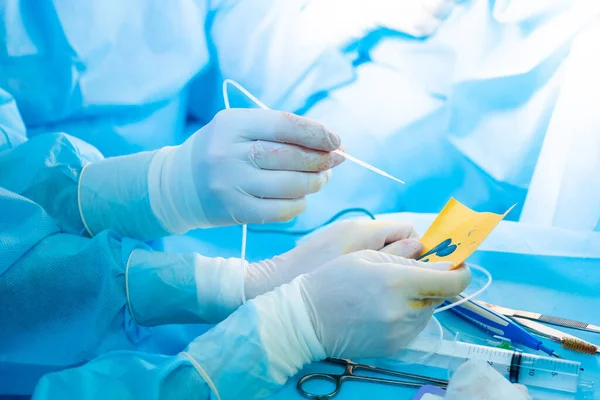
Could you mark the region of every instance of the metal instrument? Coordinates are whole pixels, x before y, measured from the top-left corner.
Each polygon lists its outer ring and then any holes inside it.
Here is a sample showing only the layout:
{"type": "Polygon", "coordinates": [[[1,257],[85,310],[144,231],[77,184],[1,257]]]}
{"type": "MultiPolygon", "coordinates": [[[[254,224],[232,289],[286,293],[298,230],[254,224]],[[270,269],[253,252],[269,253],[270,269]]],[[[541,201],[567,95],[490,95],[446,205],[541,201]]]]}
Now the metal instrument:
{"type": "Polygon", "coordinates": [[[600,333],[600,326],[594,325],[559,317],[550,316],[542,314],[519,310],[516,310],[488,303],[480,301],[477,301],[479,304],[489,308],[498,313],[508,317],[518,317],[545,323],[557,326],[559,326],[596,333],[600,333]]]}
{"type": "Polygon", "coordinates": [[[356,363],[350,360],[342,359],[327,358],[324,362],[340,365],[346,368],[342,374],[322,373],[314,373],[303,376],[297,383],[297,390],[303,397],[311,399],[328,399],[332,398],[338,394],[344,381],[359,381],[378,384],[390,385],[414,388],[419,388],[427,384],[443,388],[447,387],[448,381],[419,375],[384,369],[362,364],[356,363]],[[323,394],[318,394],[307,391],[304,387],[307,382],[316,380],[327,381],[334,383],[335,387],[331,392],[323,394]],[[356,375],[360,370],[392,377],[402,378],[404,379],[391,379],[368,376],[356,375]]]}
{"type": "MultiPolygon", "coordinates": [[[[471,301],[467,301],[451,309],[451,311],[457,314],[468,321],[488,332],[493,336],[498,336],[506,339],[510,339],[511,343],[521,345],[536,350],[542,351],[549,355],[559,358],[561,358],[554,350],[545,346],[542,341],[533,336],[509,318],[491,308],[476,302],[471,301]]],[[[461,300],[463,297],[460,295],[446,302],[454,303],[461,300]]]]}
{"type": "Polygon", "coordinates": [[[585,354],[593,354],[600,353],[600,347],[577,337],[566,333],[557,329],[549,327],[538,322],[531,320],[518,317],[512,317],[513,320],[522,325],[528,330],[538,335],[561,344],[563,348],[585,354]]]}

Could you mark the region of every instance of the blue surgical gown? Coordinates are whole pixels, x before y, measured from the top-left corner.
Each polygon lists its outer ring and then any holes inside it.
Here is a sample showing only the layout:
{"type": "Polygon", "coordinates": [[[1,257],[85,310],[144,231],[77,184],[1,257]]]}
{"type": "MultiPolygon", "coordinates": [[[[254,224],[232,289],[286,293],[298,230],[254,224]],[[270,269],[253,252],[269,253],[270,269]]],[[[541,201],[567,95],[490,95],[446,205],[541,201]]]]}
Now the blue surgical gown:
{"type": "MultiPolygon", "coordinates": [[[[21,146],[7,152],[11,173],[0,170],[11,195],[35,203],[62,233],[76,236],[80,228],[74,210],[63,206],[74,191],[49,189],[39,182],[55,182],[48,171],[37,173],[31,162],[54,173],[62,169],[59,187],[67,187],[77,180],[77,170],[57,156],[82,157],[75,165],[100,154],[74,138],[88,141],[108,156],[179,143],[187,135],[184,126],[192,119],[205,124],[220,106],[219,82],[223,76],[237,79],[271,107],[301,111],[311,98],[329,89],[329,97],[303,110],[340,131],[349,151],[409,181],[406,190],[346,163],[326,190],[311,199],[299,225],[314,226],[342,207],[360,204],[374,211],[437,211],[452,194],[467,204],[493,211],[504,211],[508,206],[525,199],[538,157],[545,147],[562,147],[546,145],[546,129],[552,121],[557,132],[569,132],[568,118],[552,119],[564,74],[582,75],[567,63],[573,41],[598,14],[590,2],[587,9],[568,10],[568,5],[519,17],[518,9],[501,10],[500,2],[465,4],[432,41],[421,42],[391,34],[367,50],[371,61],[359,66],[353,83],[347,59],[318,38],[312,38],[295,18],[301,11],[301,2],[251,1],[173,1],[168,6],[150,1],[72,2],[57,0],[43,4],[6,2],[0,7],[3,29],[0,33],[0,86],[13,95],[25,122],[1,127],[0,147],[13,147],[24,140],[13,133],[26,125],[28,136],[39,136],[42,156],[21,146]],[[71,135],[43,135],[64,130],[71,135]]],[[[167,328],[141,328],[125,322],[110,344],[100,343],[89,355],[74,343],[75,362],[84,362],[105,349],[139,347],[174,355],[196,335],[177,326],[163,343],[150,343],[161,336],[146,333],[167,328]]],[[[123,252],[121,240],[107,235],[85,240],[99,245],[81,256],[112,253],[114,263],[123,252]]],[[[41,361],[53,346],[39,346],[29,360],[43,365],[38,373],[72,364],[68,361],[41,361]]],[[[583,195],[590,217],[579,222],[574,228],[600,227],[600,220],[594,220],[598,197],[583,195]]],[[[34,243],[21,238],[35,234],[36,229],[9,230],[2,234],[8,244],[34,243]]],[[[21,363],[7,363],[8,384],[25,394],[32,384],[13,379],[21,363]]],[[[16,107],[7,96],[2,96],[2,125],[14,121],[16,107]]],[[[22,254],[24,260],[37,253],[26,247],[6,254],[22,254]]],[[[76,242],[72,247],[82,252],[87,248],[76,242]]],[[[571,166],[577,161],[576,152],[568,158],[571,166]]],[[[53,244],[43,257],[60,249],[53,244]]],[[[51,329],[40,334],[57,339],[51,329]]],[[[9,271],[3,258],[2,277],[9,271]]],[[[562,103],[578,97],[571,92],[562,103]]],[[[29,370],[39,368],[37,364],[24,366],[29,370]]],[[[597,150],[593,143],[582,150],[597,150]]],[[[26,214],[16,222],[31,220],[26,214]]],[[[122,320],[127,321],[127,310],[123,309],[122,320]]]]}
{"type": "Polygon", "coordinates": [[[98,151],[82,141],[61,133],[48,134],[26,140],[24,127],[14,102],[6,92],[0,90],[0,217],[0,336],[0,377],[0,394],[29,394],[42,374],[81,364],[113,349],[135,349],[174,355],[207,327],[196,326],[158,327],[141,327],[133,324],[125,307],[124,282],[124,265],[132,250],[146,245],[133,240],[125,240],[107,231],[92,238],[86,237],[77,206],[77,184],[79,172],[85,163],[102,157],[98,151]]]}
{"type": "MultiPolygon", "coordinates": [[[[125,259],[136,245],[105,231],[91,239],[62,232],[57,222],[38,204],[24,197],[0,187],[0,308],[2,315],[0,322],[0,377],[0,394],[29,394],[39,379],[33,398],[42,400],[58,398],[65,399],[135,398],[154,399],[210,399],[216,392],[223,399],[264,397],[280,388],[285,382],[284,378],[271,374],[269,368],[271,361],[263,347],[260,325],[273,323],[261,319],[252,301],[239,308],[227,319],[203,335],[192,327],[179,330],[141,327],[132,323],[125,297],[125,259]]],[[[298,372],[298,366],[287,371],[285,377],[298,372]]],[[[63,147],[59,139],[55,147],[63,147]]],[[[50,168],[61,166],[53,163],[50,168]]]]}

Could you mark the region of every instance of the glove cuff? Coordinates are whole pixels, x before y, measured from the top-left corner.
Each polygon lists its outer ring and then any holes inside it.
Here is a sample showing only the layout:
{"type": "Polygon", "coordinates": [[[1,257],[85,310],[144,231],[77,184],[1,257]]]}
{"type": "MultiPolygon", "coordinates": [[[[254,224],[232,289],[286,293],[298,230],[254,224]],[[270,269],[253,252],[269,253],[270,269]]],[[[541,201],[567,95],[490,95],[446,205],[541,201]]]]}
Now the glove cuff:
{"type": "Polygon", "coordinates": [[[295,374],[307,364],[324,359],[326,356],[325,351],[316,334],[302,296],[301,289],[302,277],[298,277],[290,284],[283,285],[266,295],[257,297],[249,302],[257,311],[259,315],[259,330],[264,349],[268,356],[270,369],[269,373],[276,381],[283,382],[295,374]]]}
{"type": "Polygon", "coordinates": [[[168,234],[160,222],[155,216],[151,208],[148,191],[148,171],[154,152],[143,152],[126,156],[109,158],[86,165],[81,172],[78,187],[78,201],[80,214],[84,225],[89,234],[93,236],[103,230],[111,229],[124,236],[142,240],[148,240],[164,236],[168,234]]]}
{"type": "Polygon", "coordinates": [[[210,258],[195,254],[195,271],[198,300],[201,305],[203,310],[204,320],[208,322],[219,322],[225,319],[245,302],[244,287],[244,271],[248,265],[247,261],[236,258],[210,258]]]}
{"type": "Polygon", "coordinates": [[[137,249],[132,252],[127,266],[126,279],[127,299],[133,319],[140,325],[157,325],[183,323],[216,323],[222,321],[243,304],[242,275],[242,265],[239,259],[208,258],[197,254],[175,254],[137,249]]]}
{"type": "Polygon", "coordinates": [[[170,232],[176,234],[182,234],[190,230],[210,226],[202,207],[202,204],[198,196],[194,180],[194,172],[192,166],[192,159],[193,137],[181,146],[163,148],[155,153],[149,168],[148,180],[150,204],[153,212],[164,227],[170,232]]]}

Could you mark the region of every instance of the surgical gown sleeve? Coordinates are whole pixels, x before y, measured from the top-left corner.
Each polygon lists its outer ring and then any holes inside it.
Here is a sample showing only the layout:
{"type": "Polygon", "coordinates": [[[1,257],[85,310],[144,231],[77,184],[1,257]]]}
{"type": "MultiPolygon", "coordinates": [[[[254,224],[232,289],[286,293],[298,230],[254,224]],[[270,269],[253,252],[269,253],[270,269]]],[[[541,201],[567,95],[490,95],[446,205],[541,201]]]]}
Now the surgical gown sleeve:
{"type": "Polygon", "coordinates": [[[34,382],[44,373],[78,365],[112,350],[135,350],[173,354],[184,348],[200,332],[192,324],[221,322],[242,304],[242,287],[237,280],[227,279],[227,270],[239,270],[239,262],[232,261],[229,269],[209,258],[195,254],[181,255],[151,251],[141,242],[121,237],[110,231],[104,231],[91,238],[61,232],[54,220],[39,204],[0,187],[0,316],[0,377],[0,393],[30,393],[34,382]]]}
{"type": "Polygon", "coordinates": [[[71,136],[61,133],[48,133],[28,140],[20,145],[0,153],[0,186],[29,199],[40,205],[56,222],[58,226],[63,232],[81,235],[86,234],[78,206],[78,182],[81,171],[86,162],[103,158],[99,152],[91,146],[71,136]]]}
{"type": "Polygon", "coordinates": [[[115,174],[124,179],[124,186],[128,188],[129,198],[125,205],[118,205],[113,201],[97,196],[90,199],[98,213],[105,217],[91,213],[84,214],[81,205],[90,205],[86,201],[94,191],[87,187],[82,190],[79,186],[86,164],[103,160],[104,164],[113,165],[115,158],[104,160],[102,155],[95,147],[73,136],[59,132],[48,132],[26,140],[25,129],[14,102],[4,91],[6,99],[5,106],[0,107],[0,133],[4,133],[5,145],[0,141],[0,162],[0,186],[33,201],[44,209],[55,221],[61,231],[65,233],[90,236],[110,228],[124,236],[142,240],[148,240],[167,235],[152,212],[147,194],[146,170],[152,158],[152,152],[137,153],[124,168],[122,164],[94,183],[100,185],[115,181],[115,174]],[[101,223],[93,224],[96,220],[109,219],[120,221],[120,229],[116,229],[117,223],[103,227],[101,223]],[[133,221],[139,220],[132,217],[133,213],[146,216],[141,227],[133,221]],[[90,222],[97,229],[90,231],[90,222]]]}
{"type": "Polygon", "coordinates": [[[63,399],[157,399],[254,399],[266,397],[281,387],[286,381],[308,363],[321,359],[325,356],[324,350],[317,338],[297,286],[285,285],[274,291],[250,301],[236,311],[227,319],[205,334],[197,338],[182,352],[174,356],[167,356],[135,352],[115,352],[106,354],[81,367],[47,375],[40,381],[33,396],[34,400],[54,399],[58,396],[63,399]]]}
{"type": "Polygon", "coordinates": [[[45,372],[79,364],[115,347],[126,348],[133,347],[138,333],[126,317],[125,272],[122,249],[121,241],[115,235],[105,232],[93,239],[62,233],[52,217],[40,205],[0,187],[0,316],[0,356],[3,361],[0,366],[0,375],[7,378],[0,380],[0,393],[26,393],[36,379],[45,372]]]}
{"type": "Polygon", "coordinates": [[[1,92],[0,101],[4,98],[4,104],[0,103],[0,176],[0,186],[33,201],[52,217],[62,232],[84,236],[92,236],[106,229],[111,229],[124,236],[142,240],[151,240],[168,234],[152,210],[148,195],[147,171],[155,152],[143,152],[128,156],[105,159],[97,149],[84,141],[62,132],[49,132],[26,139],[24,125],[14,102],[6,92],[1,92]],[[107,166],[107,172],[91,178],[88,172],[87,186],[80,186],[87,164],[97,162],[107,166]],[[126,189],[127,196],[118,200],[110,196],[102,196],[101,187],[118,185],[126,189]],[[123,158],[126,162],[119,162],[123,158]]]}
{"type": "Polygon", "coordinates": [[[14,99],[5,91],[0,88],[0,187],[31,200],[41,206],[47,214],[52,217],[61,231],[76,234],[85,233],[77,202],[77,186],[81,170],[86,163],[102,159],[102,155],[92,146],[78,139],[64,133],[50,132],[27,140],[26,129],[14,99]]]}

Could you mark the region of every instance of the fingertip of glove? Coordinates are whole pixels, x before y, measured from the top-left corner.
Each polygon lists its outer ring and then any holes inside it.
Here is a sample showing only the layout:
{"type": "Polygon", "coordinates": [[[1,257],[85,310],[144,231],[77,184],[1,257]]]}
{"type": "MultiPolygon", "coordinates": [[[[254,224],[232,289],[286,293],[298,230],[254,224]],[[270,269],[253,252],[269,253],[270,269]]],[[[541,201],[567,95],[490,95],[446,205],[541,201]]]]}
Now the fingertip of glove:
{"type": "Polygon", "coordinates": [[[410,238],[397,241],[388,245],[381,250],[386,253],[410,259],[414,259],[423,251],[423,247],[420,241],[415,239],[410,238]]]}
{"type": "Polygon", "coordinates": [[[287,222],[291,220],[303,212],[306,208],[306,197],[286,201],[286,206],[281,208],[278,212],[274,214],[275,218],[265,220],[261,223],[270,222],[287,222]]]}
{"type": "Polygon", "coordinates": [[[431,270],[442,271],[449,271],[451,270],[453,265],[452,262],[444,261],[434,262],[416,261],[417,265],[423,268],[431,270]]]}
{"type": "Polygon", "coordinates": [[[422,253],[424,248],[422,244],[418,239],[412,238],[408,238],[401,241],[402,242],[407,246],[413,249],[414,253],[413,257],[417,258],[419,254],[422,253]]]}
{"type": "Polygon", "coordinates": [[[324,177],[325,181],[325,184],[329,182],[332,176],[332,170],[330,169],[326,171],[325,172],[325,179],[324,177]]]}
{"type": "MultiPolygon", "coordinates": [[[[330,158],[330,167],[333,168],[343,163],[346,159],[345,157],[336,153],[331,153],[330,158]]],[[[340,147],[340,151],[345,151],[341,149],[344,147],[340,147]]]]}
{"type": "Polygon", "coordinates": [[[341,138],[335,133],[331,131],[326,128],[324,129],[327,129],[328,137],[331,145],[331,150],[335,150],[340,148],[341,144],[341,138]]]}
{"type": "Polygon", "coordinates": [[[453,270],[452,272],[459,273],[461,273],[463,277],[463,283],[465,289],[469,284],[471,280],[472,276],[471,270],[463,264],[460,265],[458,269],[453,270]]]}

